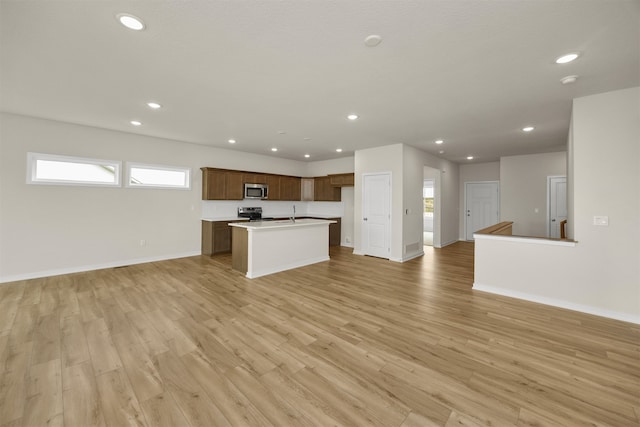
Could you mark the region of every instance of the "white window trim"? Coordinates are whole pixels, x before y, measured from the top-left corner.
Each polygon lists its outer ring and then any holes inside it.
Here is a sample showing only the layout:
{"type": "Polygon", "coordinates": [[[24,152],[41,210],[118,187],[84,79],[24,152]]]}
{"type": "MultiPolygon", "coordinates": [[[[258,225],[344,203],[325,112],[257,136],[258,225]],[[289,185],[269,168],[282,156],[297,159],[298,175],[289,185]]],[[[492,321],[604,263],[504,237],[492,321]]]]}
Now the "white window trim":
{"type": "Polygon", "coordinates": [[[121,161],[70,156],[56,155],[43,153],[27,152],[27,167],[26,171],[27,175],[27,184],[46,185],[81,186],[110,187],[121,187],[121,173],[122,163],[121,161]],[[41,179],[37,178],[37,160],[93,164],[93,165],[110,166],[114,167],[114,173],[115,183],[91,181],[71,180],[41,179]]]}
{"type": "Polygon", "coordinates": [[[125,187],[128,188],[164,189],[185,190],[191,190],[191,168],[185,167],[172,166],[131,162],[126,162],[126,172],[125,187]],[[187,182],[186,186],[175,186],[160,184],[131,184],[131,169],[133,168],[155,169],[159,170],[183,172],[187,174],[187,182]]]}

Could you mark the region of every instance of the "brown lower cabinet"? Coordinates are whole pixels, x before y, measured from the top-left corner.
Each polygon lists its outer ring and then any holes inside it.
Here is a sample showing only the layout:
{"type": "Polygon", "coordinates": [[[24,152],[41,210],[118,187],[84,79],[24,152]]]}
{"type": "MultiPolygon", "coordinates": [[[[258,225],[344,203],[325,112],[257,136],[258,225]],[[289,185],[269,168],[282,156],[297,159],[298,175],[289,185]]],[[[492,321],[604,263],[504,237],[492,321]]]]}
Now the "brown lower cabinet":
{"type": "Polygon", "coordinates": [[[329,246],[341,246],[341,218],[337,217],[338,218],[329,218],[329,220],[333,220],[337,221],[337,223],[329,225],[329,246]]]}
{"type": "MultiPolygon", "coordinates": [[[[233,247],[232,228],[237,230],[237,227],[230,227],[229,224],[236,221],[208,221],[202,220],[201,250],[203,255],[212,255],[231,252],[233,247]]],[[[338,222],[329,225],[329,246],[340,246],[341,242],[341,217],[327,218],[338,222]]]]}
{"type": "Polygon", "coordinates": [[[220,253],[226,253],[231,252],[232,246],[232,237],[231,228],[229,224],[236,221],[203,221],[202,222],[201,250],[203,255],[212,255],[220,253]]]}

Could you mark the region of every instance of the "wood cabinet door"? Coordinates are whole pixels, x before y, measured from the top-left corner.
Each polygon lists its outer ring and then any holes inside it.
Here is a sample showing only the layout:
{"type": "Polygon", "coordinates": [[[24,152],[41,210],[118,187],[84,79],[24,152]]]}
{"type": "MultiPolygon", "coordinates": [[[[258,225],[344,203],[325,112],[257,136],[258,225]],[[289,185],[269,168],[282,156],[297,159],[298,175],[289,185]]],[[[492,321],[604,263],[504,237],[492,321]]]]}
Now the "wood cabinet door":
{"type": "Polygon", "coordinates": [[[226,200],[242,200],[244,197],[244,193],[243,172],[238,172],[230,171],[226,173],[226,200]]]}
{"type": "Polygon", "coordinates": [[[341,246],[341,218],[337,218],[330,218],[330,220],[334,220],[338,222],[337,223],[329,225],[329,246],[341,246]]]}
{"type": "Polygon", "coordinates": [[[226,173],[228,172],[214,169],[202,168],[203,174],[202,199],[205,200],[224,200],[226,197],[226,173]]]}
{"type": "Polygon", "coordinates": [[[326,176],[327,177],[316,177],[314,180],[314,200],[319,201],[341,201],[341,191],[340,187],[335,187],[331,186],[330,177],[326,176]]]}
{"type": "Polygon", "coordinates": [[[330,179],[330,185],[340,187],[345,186],[354,186],[354,173],[348,173],[344,174],[329,175],[330,179]]]}
{"type": "Polygon", "coordinates": [[[268,186],[268,200],[282,200],[281,181],[282,177],[278,175],[266,175],[266,183],[268,186]]]}
{"type": "Polygon", "coordinates": [[[213,254],[227,252],[231,251],[231,228],[228,222],[214,222],[213,243],[213,254]]]}
{"type": "Polygon", "coordinates": [[[267,175],[263,174],[248,172],[244,172],[243,175],[243,179],[244,183],[257,184],[267,184],[267,175]]]}
{"type": "Polygon", "coordinates": [[[280,179],[280,199],[290,201],[297,201],[301,200],[301,179],[296,177],[286,176],[281,176],[280,179]]]}

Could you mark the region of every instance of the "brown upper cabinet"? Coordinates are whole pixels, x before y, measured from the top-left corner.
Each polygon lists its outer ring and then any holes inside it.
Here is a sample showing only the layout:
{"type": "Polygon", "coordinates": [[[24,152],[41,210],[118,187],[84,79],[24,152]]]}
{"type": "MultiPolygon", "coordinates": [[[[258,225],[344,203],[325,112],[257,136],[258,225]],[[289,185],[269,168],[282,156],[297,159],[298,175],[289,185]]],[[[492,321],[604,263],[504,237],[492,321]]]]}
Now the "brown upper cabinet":
{"type": "Polygon", "coordinates": [[[203,173],[202,200],[241,200],[243,197],[243,175],[241,172],[209,168],[202,168],[203,173]]]}
{"type": "Polygon", "coordinates": [[[280,200],[293,201],[301,201],[301,178],[297,177],[289,176],[280,176],[280,200]]]}
{"type": "Polygon", "coordinates": [[[299,201],[301,196],[300,185],[301,180],[299,177],[285,176],[270,174],[263,174],[239,171],[211,168],[206,167],[201,169],[203,174],[202,200],[242,200],[244,197],[244,183],[261,184],[265,184],[269,185],[269,189],[268,200],[286,200],[299,201]]]}
{"type": "Polygon", "coordinates": [[[285,178],[278,175],[266,175],[265,183],[268,185],[268,200],[288,200],[282,198],[282,179],[285,178]]]}
{"type": "Polygon", "coordinates": [[[354,186],[354,173],[346,173],[344,174],[337,174],[329,175],[330,181],[331,186],[337,187],[350,186],[354,186]]]}
{"type": "Polygon", "coordinates": [[[331,179],[328,175],[324,177],[314,177],[314,201],[341,201],[341,187],[336,187],[331,185],[331,179]]]}

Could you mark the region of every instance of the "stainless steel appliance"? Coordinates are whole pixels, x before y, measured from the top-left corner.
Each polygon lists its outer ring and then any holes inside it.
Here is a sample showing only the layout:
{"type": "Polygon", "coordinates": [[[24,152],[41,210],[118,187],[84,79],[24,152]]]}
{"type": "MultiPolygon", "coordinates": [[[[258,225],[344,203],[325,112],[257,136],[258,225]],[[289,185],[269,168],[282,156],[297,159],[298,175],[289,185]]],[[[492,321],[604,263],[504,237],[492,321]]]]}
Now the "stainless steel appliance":
{"type": "Polygon", "coordinates": [[[262,207],[238,207],[238,218],[247,218],[251,221],[263,221],[274,220],[270,217],[262,217],[262,207]]]}
{"type": "Polygon", "coordinates": [[[244,199],[261,199],[263,200],[268,199],[268,185],[264,184],[258,184],[244,183],[244,199]]]}

